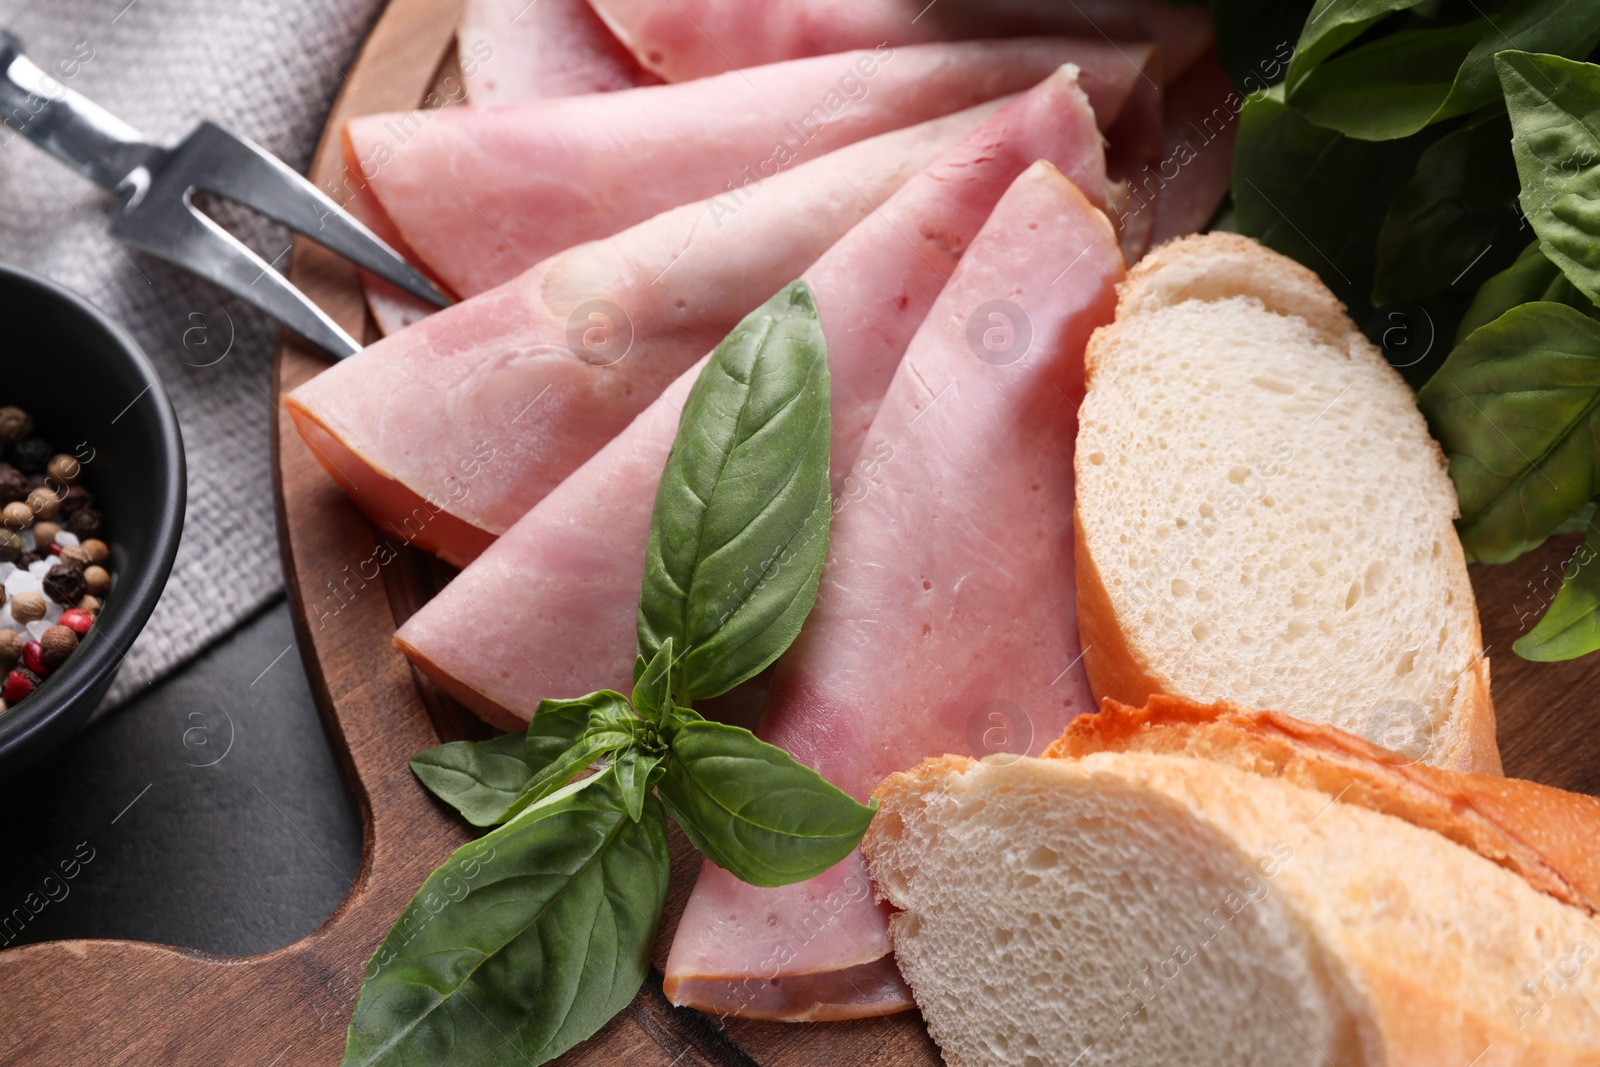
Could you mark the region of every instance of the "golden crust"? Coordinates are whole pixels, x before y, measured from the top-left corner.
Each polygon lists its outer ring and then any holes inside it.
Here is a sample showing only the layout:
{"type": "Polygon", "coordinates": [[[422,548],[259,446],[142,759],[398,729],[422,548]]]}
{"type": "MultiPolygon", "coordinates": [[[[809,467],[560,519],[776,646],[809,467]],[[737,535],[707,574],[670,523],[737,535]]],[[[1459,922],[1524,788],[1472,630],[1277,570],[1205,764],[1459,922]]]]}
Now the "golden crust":
{"type": "Polygon", "coordinates": [[[1156,695],[1140,710],[1107,699],[1098,713],[1079,717],[1045,752],[1046,758],[1079,758],[1100,751],[1135,751],[1182,754],[1285,780],[1429,829],[1524,877],[1533,888],[1594,914],[1600,914],[1600,855],[1592,845],[1600,834],[1600,798],[1570,793],[1526,781],[1427,766],[1332,727],[1309,724],[1280,713],[1245,711],[1227,703],[1207,704],[1156,695]]]}

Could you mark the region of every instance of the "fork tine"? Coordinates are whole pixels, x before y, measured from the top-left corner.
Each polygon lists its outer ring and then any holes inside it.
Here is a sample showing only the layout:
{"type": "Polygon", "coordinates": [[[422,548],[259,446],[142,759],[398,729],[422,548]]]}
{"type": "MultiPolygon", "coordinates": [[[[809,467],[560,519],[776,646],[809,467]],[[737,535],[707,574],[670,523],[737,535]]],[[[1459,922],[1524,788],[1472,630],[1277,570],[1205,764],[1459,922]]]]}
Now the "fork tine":
{"type": "Polygon", "coordinates": [[[360,350],[361,346],[333,320],[265,260],[185,200],[175,198],[169,202],[147,200],[140,212],[116,214],[111,225],[111,235],[149,254],[178,265],[222,287],[259,308],[340,360],[360,350]]]}
{"type": "Polygon", "coordinates": [[[440,307],[448,306],[451,301],[420,272],[324,193],[274,156],[244,138],[206,121],[172,152],[170,166],[177,166],[193,186],[244,204],[290,227],[416,296],[440,307]]]}

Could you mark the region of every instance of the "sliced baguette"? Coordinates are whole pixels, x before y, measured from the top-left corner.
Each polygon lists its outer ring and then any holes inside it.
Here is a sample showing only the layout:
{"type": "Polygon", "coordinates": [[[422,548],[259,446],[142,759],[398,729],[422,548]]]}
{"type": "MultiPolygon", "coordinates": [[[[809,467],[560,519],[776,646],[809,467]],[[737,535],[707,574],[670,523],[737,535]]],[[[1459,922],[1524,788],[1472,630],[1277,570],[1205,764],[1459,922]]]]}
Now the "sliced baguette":
{"type": "Polygon", "coordinates": [[[1567,792],[1525,780],[1462,772],[1422,765],[1335,728],[1313,725],[1279,713],[1247,711],[1224,703],[1204,705],[1176,698],[1153,697],[1144,709],[1133,709],[1107,699],[1098,713],[1078,717],[1043,754],[1051,758],[1081,758],[1097,751],[1130,751],[1184,755],[1223,763],[1255,774],[1281,778],[1436,832],[1523,877],[1533,888],[1600,916],[1600,850],[1595,847],[1600,825],[1600,798],[1567,792]]]}
{"type": "Polygon", "coordinates": [[[1429,435],[1411,392],[1312,271],[1244,237],[1219,233],[1173,241],[1147,256],[1123,283],[1115,322],[1096,332],[1087,350],[1088,382],[1076,448],[1078,611],[1088,676],[1095,695],[1139,707],[1154,693],[1274,709],[1314,723],[1331,724],[1434,765],[1499,772],[1486,658],[1462,551],[1452,525],[1458,506],[1441,451],[1429,435]]]}
{"type": "Polygon", "coordinates": [[[879,893],[900,910],[890,922],[897,961],[950,1067],[1211,1067],[1226,1063],[1278,1067],[1600,1065],[1600,931],[1586,912],[1533,889],[1523,877],[1430,830],[1281,777],[1251,773],[1226,763],[1173,754],[1099,751],[1080,758],[977,762],[951,755],[890,778],[876,792],[882,806],[862,845],[879,893]]]}

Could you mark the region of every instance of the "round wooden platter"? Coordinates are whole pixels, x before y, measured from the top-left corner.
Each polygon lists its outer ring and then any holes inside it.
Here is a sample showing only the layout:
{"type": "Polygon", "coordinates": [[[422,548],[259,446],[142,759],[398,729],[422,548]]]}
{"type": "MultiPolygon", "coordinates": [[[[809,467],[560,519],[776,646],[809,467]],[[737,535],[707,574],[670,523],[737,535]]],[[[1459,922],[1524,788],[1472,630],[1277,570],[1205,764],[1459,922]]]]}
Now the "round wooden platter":
{"type": "MultiPolygon", "coordinates": [[[[408,548],[380,567],[382,535],[360,516],[326,475],[280,409],[274,440],[279,526],[287,585],[295,610],[300,648],[324,722],[362,816],[363,865],[347,899],[321,927],[295,944],[265,955],[236,959],[139,942],[77,941],[30,945],[0,953],[0,1062],[9,1064],[332,1065],[341,1058],[347,1024],[367,961],[426,874],[470,836],[469,829],[429,797],[412,778],[406,760],[442,740],[487,735],[481,723],[416,677],[390,640],[393,630],[449,578],[449,570],[408,548]]],[[[1600,748],[1590,704],[1600,685],[1600,656],[1553,666],[1522,662],[1509,649],[1553,595],[1576,541],[1559,538],[1512,566],[1472,568],[1487,649],[1492,656],[1500,741],[1507,773],[1583,792],[1600,793],[1600,748]]],[[[570,1065],[804,1067],[845,1064],[936,1067],[940,1060],[916,1013],[852,1023],[789,1025],[712,1018],[666,1004],[655,972],[628,1011],[559,1062],[570,1065]]],[[[459,0],[392,0],[372,32],[328,121],[310,176],[323,189],[345,189],[338,133],[352,116],[414,108],[450,69],[459,0]]],[[[290,277],[356,336],[375,337],[353,268],[308,241],[296,241],[290,277]]],[[[276,362],[276,396],[326,367],[323,355],[287,338],[276,362]]],[[[681,837],[675,843],[674,884],[656,956],[658,969],[697,866],[681,837]]]]}

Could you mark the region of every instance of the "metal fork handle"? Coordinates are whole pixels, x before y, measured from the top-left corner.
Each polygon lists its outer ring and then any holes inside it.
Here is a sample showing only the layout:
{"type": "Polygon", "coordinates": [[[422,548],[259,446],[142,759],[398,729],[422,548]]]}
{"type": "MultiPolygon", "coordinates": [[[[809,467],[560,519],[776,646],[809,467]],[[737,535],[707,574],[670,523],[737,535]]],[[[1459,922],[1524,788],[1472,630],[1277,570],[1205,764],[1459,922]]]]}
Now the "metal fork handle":
{"type": "Polygon", "coordinates": [[[31,61],[24,53],[22,43],[8,31],[0,30],[0,117],[11,127],[97,183],[118,190],[125,178],[147,160],[153,149],[138,130],[69,88],[31,61]]]}

